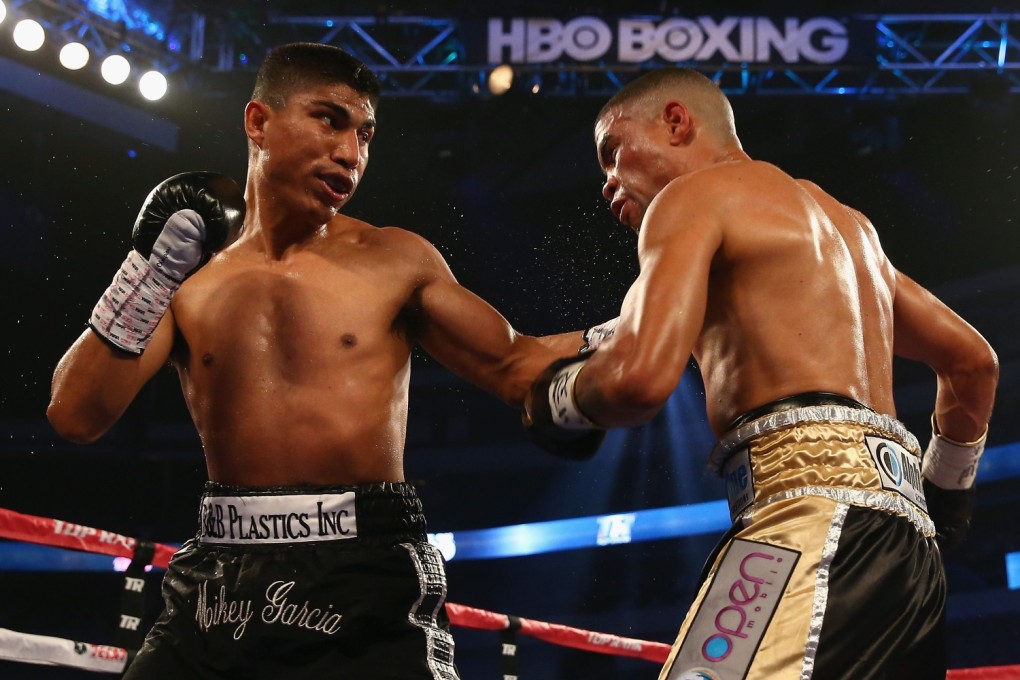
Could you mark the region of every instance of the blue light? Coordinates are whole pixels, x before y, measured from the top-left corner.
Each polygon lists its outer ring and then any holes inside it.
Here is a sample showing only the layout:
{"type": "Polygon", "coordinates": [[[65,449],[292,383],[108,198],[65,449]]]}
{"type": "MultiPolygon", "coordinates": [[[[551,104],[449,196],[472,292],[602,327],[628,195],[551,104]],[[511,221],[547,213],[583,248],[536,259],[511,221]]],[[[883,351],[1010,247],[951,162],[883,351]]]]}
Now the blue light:
{"type": "Polygon", "coordinates": [[[1007,583],[1008,589],[1020,589],[1020,552],[1014,552],[1012,553],[1007,553],[1005,557],[1007,583]]]}
{"type": "Polygon", "coordinates": [[[84,0],[87,10],[111,21],[124,24],[129,30],[136,30],[151,36],[158,36],[161,41],[165,33],[165,26],[155,17],[143,9],[136,7],[128,7],[126,0],[84,0]]]}
{"type": "Polygon", "coordinates": [[[114,556],[84,553],[79,551],[32,544],[11,544],[0,545],[0,571],[10,571],[29,572],[40,571],[63,572],[114,572],[114,556]]]}
{"type": "Polygon", "coordinates": [[[326,27],[330,27],[330,28],[334,26],[334,21],[332,20],[327,20],[325,23],[326,27]]]}
{"type": "Polygon", "coordinates": [[[978,481],[982,483],[1020,477],[1020,442],[1014,442],[1009,444],[1001,445],[986,449],[978,468],[978,481]]]}
{"type": "Polygon", "coordinates": [[[727,501],[722,500],[697,504],[638,511],[629,513],[558,520],[487,529],[453,532],[452,540],[456,546],[456,560],[468,560],[523,556],[558,551],[646,541],[724,531],[730,526],[727,501]]]}

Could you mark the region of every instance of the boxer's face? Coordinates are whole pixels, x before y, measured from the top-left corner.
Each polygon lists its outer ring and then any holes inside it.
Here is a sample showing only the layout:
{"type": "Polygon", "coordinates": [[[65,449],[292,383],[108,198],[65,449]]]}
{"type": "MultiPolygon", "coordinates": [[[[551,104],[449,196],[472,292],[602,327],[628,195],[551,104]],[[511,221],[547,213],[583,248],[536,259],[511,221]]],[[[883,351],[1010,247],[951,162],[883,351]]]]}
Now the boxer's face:
{"type": "Polygon", "coordinates": [[[330,220],[352,197],[367,165],[369,146],[375,130],[374,108],[368,98],[344,83],[311,86],[291,94],[284,106],[276,109],[265,106],[264,120],[259,137],[252,140],[261,148],[259,163],[275,199],[284,201],[289,209],[307,215],[322,224],[330,220]]]}
{"type": "Polygon", "coordinates": [[[599,163],[606,177],[602,192],[615,216],[621,223],[639,231],[645,213],[652,200],[672,178],[667,161],[668,131],[661,119],[653,117],[631,105],[624,104],[610,109],[595,125],[595,140],[599,163]]]}

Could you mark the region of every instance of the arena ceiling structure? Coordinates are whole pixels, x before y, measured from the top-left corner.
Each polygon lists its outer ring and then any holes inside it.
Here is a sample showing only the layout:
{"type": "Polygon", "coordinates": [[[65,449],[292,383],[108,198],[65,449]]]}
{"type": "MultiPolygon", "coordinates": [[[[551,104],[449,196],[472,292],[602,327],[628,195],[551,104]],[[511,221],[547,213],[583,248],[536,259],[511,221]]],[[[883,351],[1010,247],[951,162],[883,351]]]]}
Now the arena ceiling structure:
{"type": "Polygon", "coordinates": [[[659,12],[622,11],[614,6],[550,5],[537,15],[525,3],[515,15],[515,3],[502,4],[499,13],[440,4],[425,12],[368,3],[185,3],[166,0],[132,3],[121,0],[6,0],[10,22],[34,18],[59,42],[81,42],[100,58],[121,52],[148,63],[185,87],[208,87],[208,75],[227,75],[257,67],[260,55],[273,44],[300,40],[338,45],[350,51],[383,76],[386,96],[454,99],[490,93],[493,69],[504,64],[527,89],[554,97],[607,97],[636,72],[667,63],[684,63],[705,69],[729,94],[899,96],[966,92],[977,75],[1012,93],[1020,90],[1020,20],[1015,12],[999,11],[860,11],[860,3],[840,3],[821,10],[804,5],[795,13],[773,6],[767,13],[727,10],[728,4],[703,14],[689,3],[659,3],[659,12]]]}
{"type": "MultiPolygon", "coordinates": [[[[61,441],[44,420],[51,374],[122,258],[138,206],[153,184],[184,169],[217,169],[244,180],[246,157],[240,118],[262,56],[275,45],[298,40],[336,44],[354,53],[382,76],[384,90],[370,168],[349,212],[374,224],[404,226],[436,243],[460,281],[492,303],[525,333],[551,333],[612,319],[636,270],[633,237],[615,224],[602,198],[590,124],[603,101],[632,77],[663,64],[691,65],[717,80],[732,100],[747,153],[812,180],[871,217],[893,262],[948,302],[988,338],[999,354],[1003,374],[989,442],[994,469],[981,480],[974,538],[965,552],[947,556],[951,585],[952,660],[957,667],[1020,662],[1013,645],[1020,634],[1020,589],[1010,583],[1005,560],[1020,561],[1020,537],[1012,526],[1020,501],[1020,347],[1020,4],[1014,2],[768,2],[627,2],[478,2],[443,0],[428,3],[321,0],[0,0],[0,263],[5,341],[0,368],[0,506],[165,542],[181,542],[193,529],[194,502],[205,476],[201,448],[171,369],[157,376],[110,434],[87,448],[61,441]],[[112,54],[127,58],[131,74],[118,86],[102,80],[101,65],[112,54]],[[45,40],[34,52],[14,44],[16,24],[37,21],[45,40]],[[89,53],[88,63],[73,72],[60,64],[60,50],[73,41],[89,53]],[[137,86],[148,70],[166,77],[165,96],[147,100],[137,86]]],[[[648,513],[716,503],[725,493],[702,465],[710,443],[696,371],[690,373],[661,415],[646,427],[612,433],[606,450],[583,467],[551,459],[528,443],[514,411],[417,353],[411,375],[407,476],[420,485],[432,528],[462,548],[450,563],[451,598],[469,605],[649,640],[670,641],[717,531],[670,536],[643,532],[648,513]],[[495,542],[488,530],[592,519],[587,535],[566,524],[543,536],[549,552],[529,554],[518,544],[495,542]]],[[[0,627],[46,632],[61,597],[100,612],[109,607],[110,575],[80,575],[58,582],[48,572],[4,571],[7,602],[0,610],[0,627]]],[[[525,680],[650,677],[648,662],[612,661],[537,645],[521,651],[525,680]]],[[[898,415],[920,436],[928,429],[935,384],[929,371],[907,363],[896,366],[898,415]]],[[[495,677],[491,635],[458,638],[463,677],[495,677]]]]}

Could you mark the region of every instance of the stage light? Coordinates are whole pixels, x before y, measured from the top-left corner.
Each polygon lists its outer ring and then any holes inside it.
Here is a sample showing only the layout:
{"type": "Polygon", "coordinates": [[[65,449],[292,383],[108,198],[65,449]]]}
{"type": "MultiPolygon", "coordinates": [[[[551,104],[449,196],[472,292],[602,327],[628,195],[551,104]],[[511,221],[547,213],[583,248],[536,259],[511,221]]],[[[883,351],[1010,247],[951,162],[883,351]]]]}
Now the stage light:
{"type": "Polygon", "coordinates": [[[122,84],[128,77],[130,73],[130,65],[126,58],[120,55],[111,55],[102,62],[101,71],[103,78],[109,83],[115,85],[122,84]]]}
{"type": "Polygon", "coordinates": [[[29,19],[25,19],[16,24],[13,31],[13,38],[16,45],[22,49],[28,51],[36,51],[42,46],[45,39],[45,34],[41,25],[36,21],[29,19]]]}
{"type": "Polygon", "coordinates": [[[488,85],[490,92],[494,95],[501,95],[507,93],[513,84],[514,74],[512,67],[507,64],[501,64],[492,70],[488,78],[488,85]]]}
{"type": "Polygon", "coordinates": [[[6,6],[3,0],[0,0],[0,23],[2,23],[6,17],[6,6]]]}
{"type": "Polygon", "coordinates": [[[166,94],[168,85],[165,76],[161,73],[155,70],[151,70],[142,75],[139,81],[139,89],[142,95],[148,100],[153,101],[160,99],[166,94]]]}
{"type": "Polygon", "coordinates": [[[64,46],[59,53],[59,59],[61,64],[69,70],[78,70],[84,67],[88,63],[90,56],[88,49],[84,44],[73,42],[64,46]]]}

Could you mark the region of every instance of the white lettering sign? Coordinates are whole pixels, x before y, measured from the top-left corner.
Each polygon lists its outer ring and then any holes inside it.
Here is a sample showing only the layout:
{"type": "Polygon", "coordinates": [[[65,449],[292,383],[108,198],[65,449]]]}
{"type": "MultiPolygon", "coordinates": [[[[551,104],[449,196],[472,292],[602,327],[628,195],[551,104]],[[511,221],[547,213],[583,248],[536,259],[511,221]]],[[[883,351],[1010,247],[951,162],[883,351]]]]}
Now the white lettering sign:
{"type": "Polygon", "coordinates": [[[128,630],[137,630],[140,623],[140,618],[122,614],[120,617],[120,628],[128,630]]]}
{"type": "Polygon", "coordinates": [[[668,62],[715,61],[766,63],[770,62],[831,64],[843,58],[848,51],[849,40],[846,26],[834,18],[820,17],[806,19],[786,18],[777,22],[765,17],[684,18],[677,17],[656,21],[645,19],[618,19],[615,29],[600,18],[584,16],[564,21],[551,18],[490,18],[488,24],[488,63],[548,63],[564,58],[585,62],[614,57],[620,63],[637,63],[658,57],[668,62]],[[615,55],[611,54],[615,36],[615,55]]]}

